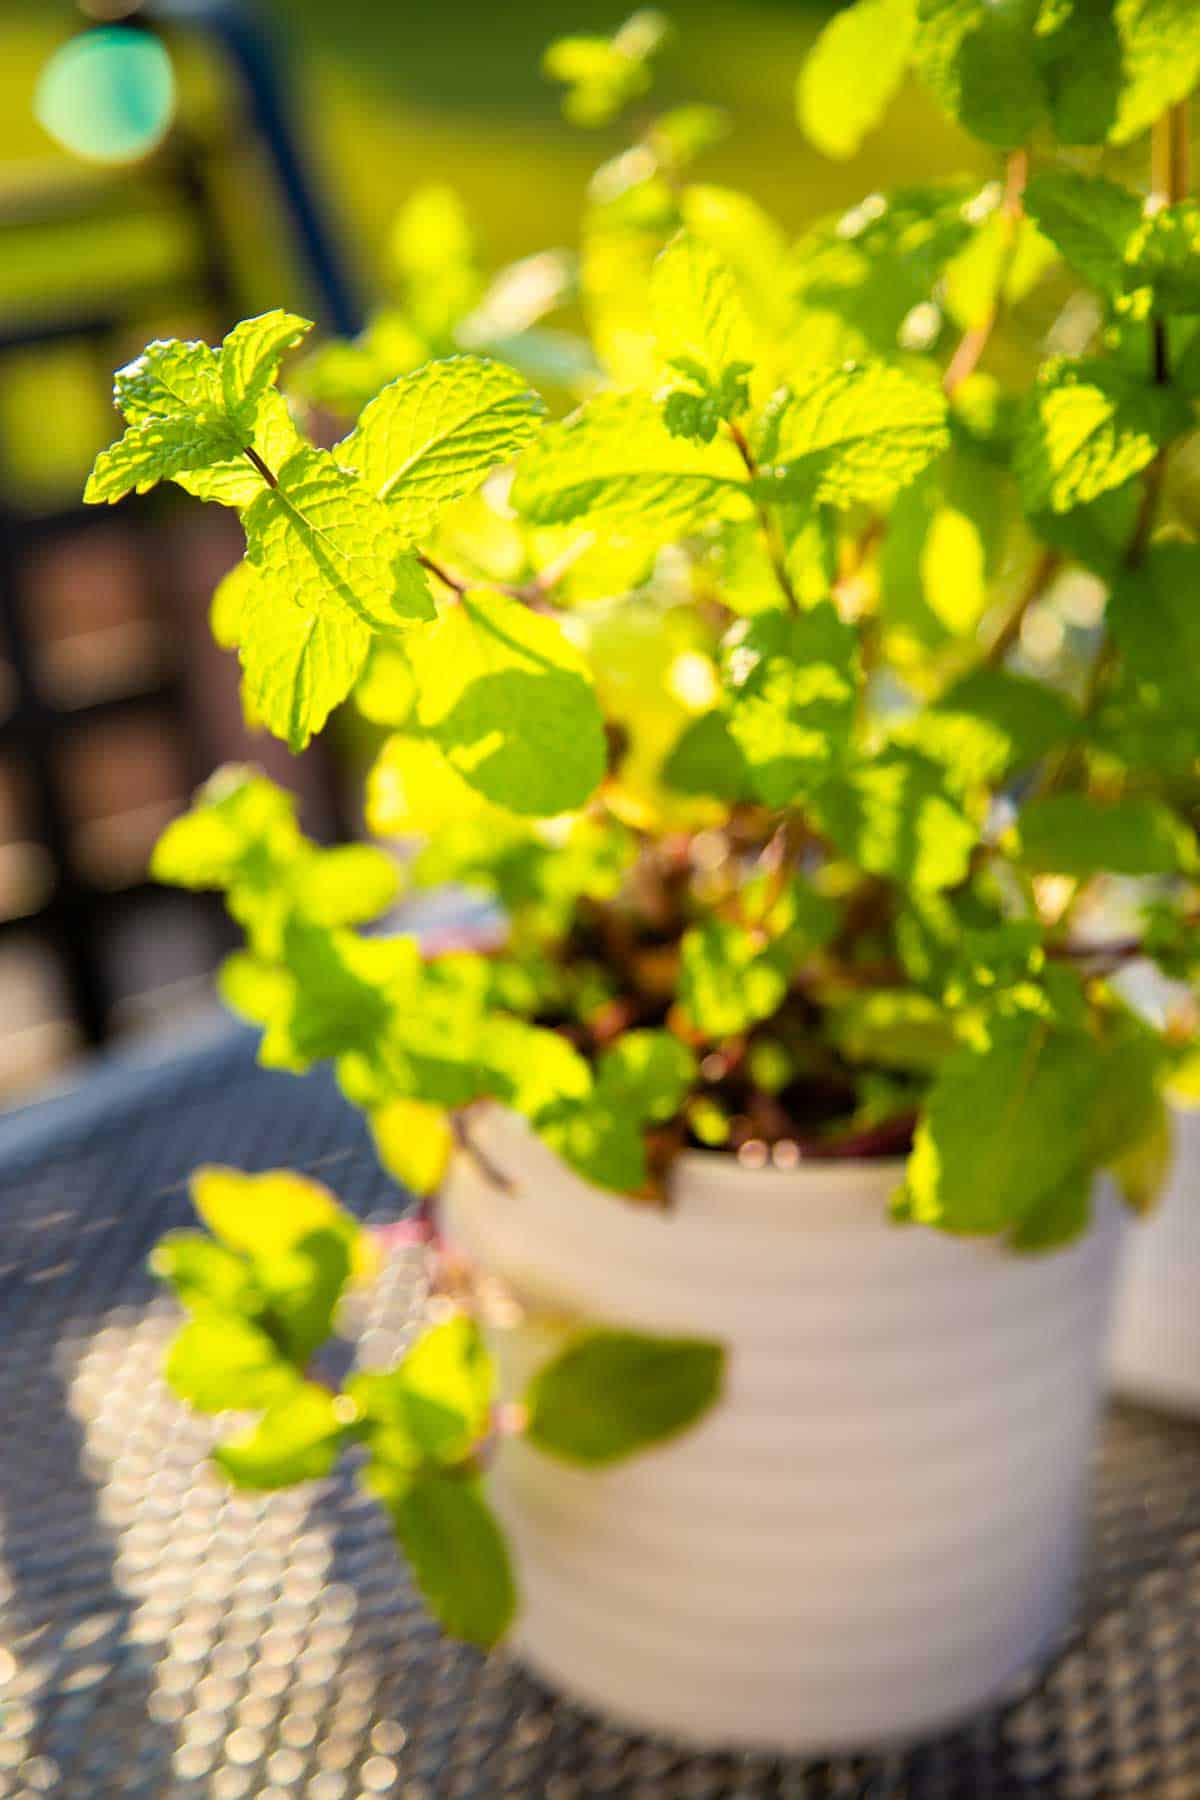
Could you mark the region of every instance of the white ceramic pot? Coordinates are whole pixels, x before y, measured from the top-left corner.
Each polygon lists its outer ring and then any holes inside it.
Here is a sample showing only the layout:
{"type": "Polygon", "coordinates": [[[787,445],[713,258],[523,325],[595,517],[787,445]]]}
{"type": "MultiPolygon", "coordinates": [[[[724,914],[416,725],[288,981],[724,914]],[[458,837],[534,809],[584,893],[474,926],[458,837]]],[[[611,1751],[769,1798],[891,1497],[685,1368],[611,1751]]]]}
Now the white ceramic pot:
{"type": "Polygon", "coordinates": [[[1173,1111],[1174,1156],[1169,1181],[1154,1212],[1131,1231],[1131,1248],[1118,1291],[1110,1356],[1113,1389],[1128,1397],[1193,1415],[1200,1415],[1200,1111],[1177,1109],[1173,1111]]]}
{"type": "Polygon", "coordinates": [[[706,1746],[825,1752],[917,1737],[974,1710],[1052,1646],[1068,1619],[1121,1223],[1117,1203],[1106,1194],[1089,1235],[1066,1251],[1032,1259],[887,1221],[898,1164],[826,1162],[792,1172],[743,1170],[728,1156],[688,1154],[678,1166],[671,1213],[640,1207],[590,1187],[561,1165],[520,1121],[495,1109],[472,1120],[472,1137],[515,1186],[502,1192],[469,1160],[456,1163],[443,1198],[448,1238],[524,1303],[526,1318],[496,1335],[508,1372],[518,1377],[554,1347],[557,1326],[540,1314],[722,1339],[729,1354],[724,1398],[694,1431],[604,1472],[563,1466],[518,1440],[508,1442],[493,1476],[493,1496],[513,1539],[522,1606],[513,1648],[545,1680],[622,1723],[706,1746]]]}

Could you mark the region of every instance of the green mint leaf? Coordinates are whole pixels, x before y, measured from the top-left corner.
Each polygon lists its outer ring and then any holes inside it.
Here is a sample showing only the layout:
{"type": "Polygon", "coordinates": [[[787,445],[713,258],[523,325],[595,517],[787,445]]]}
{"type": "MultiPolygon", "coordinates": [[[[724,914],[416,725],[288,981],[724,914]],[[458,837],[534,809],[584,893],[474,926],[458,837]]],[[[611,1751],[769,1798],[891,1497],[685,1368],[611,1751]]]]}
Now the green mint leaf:
{"type": "Polygon", "coordinates": [[[459,774],[433,739],[397,733],[388,737],[369,773],[366,788],[366,820],[371,834],[385,838],[452,833],[474,825],[502,836],[513,828],[514,816],[492,804],[459,774]]]}
{"type": "Polygon", "coordinates": [[[687,167],[706,151],[725,139],[731,131],[731,119],[725,109],[704,104],[691,104],[675,108],[654,118],[650,134],[651,142],[664,161],[673,169],[681,170],[687,167]]]}
{"type": "Polygon", "coordinates": [[[350,1377],[346,1389],[366,1421],[368,1440],[375,1449],[376,1427],[385,1434],[399,1432],[414,1445],[422,1457],[444,1464],[455,1464],[467,1457],[489,1429],[495,1386],[494,1364],[473,1321],[462,1313],[422,1332],[395,1370],[385,1373],[364,1372],[350,1377]]]}
{"type": "Polygon", "coordinates": [[[1111,582],[1124,565],[1134,530],[1141,499],[1140,485],[1132,482],[1122,487],[1108,490],[1092,501],[1063,513],[1039,511],[1029,516],[1036,532],[1044,542],[1064,551],[1073,560],[1111,582]]]}
{"type": "Polygon", "coordinates": [[[298,751],[349,692],[363,666],[374,632],[392,633],[437,615],[422,571],[382,504],[325,452],[304,449],[292,456],[279,471],[277,488],[263,487],[246,511],[247,561],[235,578],[240,585],[240,602],[226,610],[231,622],[236,618],[246,695],[257,717],[298,751]]]}
{"type": "Polygon", "coordinates": [[[548,816],[578,808],[589,798],[604,774],[606,755],[603,721],[585,660],[556,623],[504,595],[480,590],[466,595],[412,646],[410,653],[417,691],[417,717],[422,731],[432,737],[458,775],[494,803],[525,815],[548,816]]]}
{"type": "Polygon", "coordinates": [[[621,1330],[594,1330],[581,1333],[535,1375],[524,1397],[528,1411],[527,1438],[541,1450],[563,1460],[592,1466],[609,1464],[671,1438],[690,1428],[716,1403],[722,1388],[725,1357],[721,1345],[698,1339],[657,1337],[621,1330]]]}
{"type": "Polygon", "coordinates": [[[264,1329],[250,1321],[230,1314],[204,1312],[185,1325],[173,1340],[166,1358],[165,1373],[168,1384],[179,1398],[202,1412],[265,1407],[294,1395],[302,1381],[296,1369],[264,1329]]]}
{"type": "MultiPolygon", "coordinates": [[[[175,1233],[161,1245],[152,1262],[155,1272],[170,1282],[201,1323],[208,1320],[251,1329],[231,1338],[237,1357],[266,1372],[245,1405],[267,1404],[289,1389],[271,1371],[279,1358],[301,1371],[331,1333],[337,1307],[349,1279],[374,1271],[374,1254],[353,1218],[320,1186],[284,1172],[249,1177],[230,1170],[210,1169],[198,1172],[192,1188],[197,1211],[214,1233],[217,1242],[188,1233],[175,1233]],[[260,1338],[272,1346],[269,1359],[260,1338]]],[[[202,1336],[181,1339],[177,1363],[181,1394],[198,1406],[209,1405],[201,1396],[201,1379],[189,1358],[208,1341],[202,1336]]],[[[218,1358],[218,1374],[227,1365],[218,1358]]]]}
{"type": "Polygon", "coordinates": [[[352,690],[373,641],[370,627],[339,603],[321,595],[314,582],[300,600],[294,598],[277,568],[246,561],[233,570],[222,585],[227,602],[229,584],[236,582],[239,598],[237,647],[243,674],[243,696],[254,716],[295,753],[303,749],[352,690]]]}
{"type": "Polygon", "coordinates": [[[632,1110],[587,1098],[559,1103],[541,1110],[534,1123],[539,1136],[564,1162],[589,1183],[622,1195],[645,1194],[648,1174],[643,1123],[632,1110]]]}
{"type": "Polygon", "coordinates": [[[292,920],[285,933],[283,982],[243,971],[241,998],[262,1002],[259,1018],[267,1027],[260,1055],[265,1065],[300,1070],[325,1059],[335,1059],[338,1078],[349,1099],[372,1112],[398,1098],[418,1099],[442,1107],[461,1106],[488,1095],[532,1117],[557,1099],[578,1097],[590,1090],[592,1076],[585,1061],[563,1036],[487,1011],[487,970],[481,958],[452,958],[424,966],[417,944],[410,938],[365,938],[292,920]]]}
{"type": "MultiPolygon", "coordinates": [[[[188,469],[174,476],[177,485],[198,499],[240,509],[249,505],[263,489],[263,477],[240,449],[237,453],[217,461],[202,469],[188,469]]],[[[273,388],[268,388],[259,395],[255,404],[252,427],[244,434],[266,466],[275,471],[305,445],[297,430],[284,397],[273,388]]]]}
{"type": "Polygon", "coordinates": [[[574,1092],[564,1092],[567,1084],[559,1080],[548,1102],[533,1110],[525,1107],[542,1139],[586,1180],[619,1193],[634,1194],[645,1190],[647,1171],[644,1131],[648,1124],[666,1122],[677,1114],[696,1071],[693,1056],[667,1032],[645,1030],[629,1032],[600,1057],[591,1087],[574,1084],[574,1092]]]}
{"type": "Polygon", "coordinates": [[[949,779],[964,788],[976,783],[998,785],[1009,776],[1036,763],[1052,749],[1076,740],[1081,729],[1080,721],[1060,694],[1032,679],[998,668],[979,668],[954,683],[936,701],[896,731],[894,740],[909,745],[943,766],[949,779]]]}
{"type": "Polygon", "coordinates": [[[917,476],[949,444],[945,401],[937,387],[885,366],[851,364],[820,375],[808,388],[795,394],[781,413],[758,488],[765,499],[795,496],[841,507],[880,501],[917,476]]]}
{"type": "Polygon", "coordinates": [[[801,882],[790,881],[778,897],[770,899],[766,917],[755,916],[765,899],[766,877],[744,890],[742,924],[718,918],[704,920],[689,928],[681,939],[681,968],[677,992],[681,1009],[695,1028],[711,1040],[738,1035],[754,1023],[772,1016],[782,1006],[795,968],[832,938],[839,920],[836,907],[801,882]]]}
{"type": "Polygon", "coordinates": [[[1112,0],[1042,0],[1034,29],[1036,34],[1035,53],[1047,94],[1053,134],[1060,144],[1103,144],[1116,120],[1124,76],[1122,48],[1113,13],[1112,0]]]}
{"type": "Polygon", "coordinates": [[[907,1173],[907,1195],[913,1219],[954,1233],[991,1235],[1008,1230],[1035,1216],[1044,1202],[1057,1203],[1063,1187],[1087,1161],[1087,1128],[1098,1090],[1098,1055],[1092,1040],[1082,1033],[1060,1033],[1046,1020],[1027,1015],[992,1020],[987,1048],[962,1050],[943,1064],[925,1103],[907,1173]]]}
{"type": "Polygon", "coordinates": [[[367,487],[387,504],[397,527],[410,543],[427,534],[442,507],[477,488],[493,467],[507,462],[536,435],[545,407],[519,374],[507,366],[471,355],[432,362],[384,388],[365,408],[354,431],[335,447],[337,462],[355,470],[367,487]]]}
{"type": "Polygon", "coordinates": [[[512,505],[534,525],[552,525],[582,518],[603,523],[604,528],[664,541],[680,530],[735,506],[747,512],[743,467],[732,445],[719,440],[706,446],[671,434],[663,421],[660,407],[648,394],[600,394],[567,420],[550,425],[522,457],[512,491],[512,505]]]}
{"type": "Polygon", "coordinates": [[[978,828],[966,814],[942,770],[922,756],[898,748],[882,751],[877,757],[830,779],[813,793],[808,804],[815,822],[859,868],[917,890],[932,892],[957,885],[968,873],[971,852],[978,839],[978,828]]]}
{"type": "Polygon", "coordinates": [[[399,891],[399,874],[394,858],[375,847],[363,844],[348,844],[326,849],[313,849],[296,864],[291,879],[297,913],[312,922],[327,926],[348,925],[372,920],[389,910],[399,891]]]}
{"type": "Polygon", "coordinates": [[[299,443],[281,398],[271,389],[282,353],[310,329],[308,322],[278,311],[237,325],[219,352],[202,343],[159,339],[115,376],[114,400],[129,424],[124,437],[99,455],[85,490],[86,502],[115,501],[130,491],[144,492],[164,479],[175,478],[200,497],[234,505],[250,504],[263,482],[242,452],[253,443],[262,457],[292,449],[299,443]]]}
{"type": "Polygon", "coordinates": [[[291,1002],[292,982],[287,972],[274,963],[249,952],[232,952],[219,966],[217,978],[218,991],[224,1004],[239,1017],[261,1027],[268,1027],[286,1011],[291,1002]]]}
{"type": "Polygon", "coordinates": [[[1119,314],[1133,319],[1200,312],[1200,279],[1195,272],[1200,246],[1200,208],[1191,200],[1147,214],[1138,196],[1102,177],[1086,177],[1074,171],[1058,170],[1039,174],[1030,182],[1025,201],[1030,212],[1076,270],[1108,297],[1119,314]]]}
{"type": "Polygon", "coordinates": [[[422,571],[386,508],[353,476],[341,469],[328,452],[306,449],[295,454],[277,473],[277,488],[265,487],[244,515],[248,557],[267,584],[284,589],[301,611],[318,613],[331,606],[354,617],[374,631],[393,632],[417,620],[431,620],[437,615],[422,571]]]}
{"type": "Polygon", "coordinates": [[[211,1311],[256,1318],[262,1309],[263,1297],[246,1258],[201,1233],[179,1229],[163,1236],[152,1252],[148,1263],[153,1273],[171,1286],[183,1306],[193,1312],[211,1311]]]}
{"type": "Polygon", "coordinates": [[[915,0],[858,0],[825,25],[801,71],[796,94],[799,123],[811,141],[827,156],[843,159],[856,155],[865,136],[879,124],[903,79],[912,49],[915,24],[915,0]]]}
{"type": "Polygon", "coordinates": [[[786,275],[790,246],[784,230],[764,208],[748,196],[737,191],[705,183],[693,183],[684,188],[678,197],[678,211],[689,234],[706,242],[735,276],[751,319],[769,331],[786,329],[793,316],[786,275]]]}
{"type": "Polygon", "coordinates": [[[411,661],[403,643],[397,640],[376,638],[372,643],[367,663],[355,687],[354,701],[357,710],[372,723],[395,727],[409,724],[415,705],[415,685],[411,661]]]}
{"type": "Polygon", "coordinates": [[[563,1099],[573,1100],[589,1092],[592,1084],[590,1067],[567,1039],[556,1032],[527,1024],[521,1020],[494,1016],[486,1020],[480,1033],[479,1060],[483,1075],[482,1091],[500,1100],[536,1123],[549,1108],[563,1099]]]}
{"type": "MultiPolygon", "coordinates": [[[[1162,1089],[1170,1071],[1170,1054],[1160,1034],[1131,1012],[1121,1007],[1104,1019],[1103,1056],[1100,1068],[1100,1094],[1090,1122],[1089,1157],[1095,1166],[1111,1168],[1120,1175],[1122,1164],[1140,1147],[1155,1139],[1161,1130],[1163,1109],[1162,1089]]],[[[1138,1205],[1138,1196],[1131,1195],[1131,1203],[1138,1205]]]]}
{"type": "Polygon", "coordinates": [[[685,231],[677,234],[655,262],[650,284],[659,356],[664,364],[674,366],[693,365],[689,371],[706,388],[717,388],[731,365],[738,364],[743,374],[753,366],[755,354],[754,334],[734,276],[707,243],[685,231]]]}
{"type": "Polygon", "coordinates": [[[1146,742],[1152,765],[1189,770],[1200,751],[1200,717],[1197,713],[1194,672],[1200,651],[1200,616],[1193,601],[1200,573],[1200,555],[1195,546],[1175,543],[1152,546],[1137,569],[1123,569],[1111,588],[1106,621],[1122,657],[1118,682],[1100,717],[1100,736],[1119,754],[1138,763],[1141,744],[1146,742]]]}
{"type": "Polygon", "coordinates": [[[725,663],[729,733],[740,751],[754,792],[767,805],[775,808],[790,804],[847,752],[854,721],[859,679],[857,639],[854,629],[840,619],[832,603],[825,601],[800,614],[767,613],[737,626],[726,640],[725,663]]]}
{"type": "Polygon", "coordinates": [[[410,938],[362,939],[347,931],[328,931],[291,920],[284,934],[283,959],[289,982],[275,993],[279,1008],[270,1021],[260,1054],[267,1065],[302,1070],[321,1060],[359,1053],[372,1068],[381,1055],[394,1007],[416,996],[420,985],[420,952],[410,938]]]}
{"type": "Polygon", "coordinates": [[[444,1178],[453,1148],[453,1134],[445,1109],[409,1099],[396,1099],[372,1110],[369,1119],[374,1144],[382,1166],[410,1192],[424,1196],[435,1192],[444,1178]]]}
{"type": "Polygon", "coordinates": [[[788,989],[788,970],[783,959],[762,934],[719,919],[710,919],[688,929],[682,937],[679,1003],[696,1029],[713,1040],[736,1035],[758,1021],[771,1017],[779,1008],[788,989]]]}
{"type": "Polygon", "coordinates": [[[794,289],[800,318],[787,321],[792,342],[809,367],[870,351],[885,358],[894,356],[913,320],[925,321],[927,347],[935,347],[942,329],[942,312],[934,297],[945,268],[976,234],[971,221],[980,203],[967,182],[956,181],[898,188],[884,197],[874,196],[839,216],[820,221],[799,241],[787,270],[794,289]]]}
{"type": "Polygon", "coordinates": [[[114,503],[130,493],[145,493],[162,481],[188,471],[226,462],[240,449],[234,429],[223,419],[212,420],[184,415],[177,418],[147,418],[129,426],[121,439],[98,455],[85,488],[84,499],[87,504],[114,503]]]}
{"type": "Polygon", "coordinates": [[[340,1239],[346,1249],[348,1267],[360,1273],[373,1264],[372,1251],[358,1223],[321,1183],[284,1170],[251,1175],[217,1165],[198,1169],[192,1178],[191,1193],[197,1212],[217,1240],[227,1248],[248,1257],[254,1266],[285,1257],[318,1233],[328,1233],[340,1239]]]}
{"type": "Polygon", "coordinates": [[[1101,872],[1129,875],[1171,875],[1200,869],[1195,833],[1172,808],[1153,798],[1131,793],[1116,804],[1103,804],[1079,793],[1051,794],[1029,802],[1020,812],[1016,829],[1019,855],[1032,867],[1057,873],[1086,876],[1101,872]]]}
{"type": "Polygon", "coordinates": [[[1066,512],[1123,484],[1145,468],[1163,445],[1189,428],[1191,410],[1177,393],[1148,385],[1108,362],[1098,360],[1070,361],[1056,359],[1043,366],[1025,408],[1014,453],[1014,467],[1027,510],[1066,512]]]}
{"type": "Polygon", "coordinates": [[[230,414],[254,423],[258,401],[275,382],[283,355],[302,342],[312,328],[312,322],[278,309],[238,323],[223,341],[219,357],[221,381],[225,407],[230,414]]]}
{"type": "Polygon", "coordinates": [[[297,1390],[269,1404],[259,1423],[250,1432],[224,1442],[213,1452],[213,1460],[236,1487],[254,1490],[273,1490],[329,1475],[348,1432],[338,1407],[338,1397],[316,1383],[304,1382],[297,1390]]]}
{"type": "Polygon", "coordinates": [[[1143,1129],[1135,1141],[1112,1162],[1111,1171],[1125,1202],[1135,1213],[1144,1214],[1151,1212],[1161,1195],[1172,1170],[1174,1154],[1173,1115],[1162,1092],[1156,1095],[1153,1110],[1146,1118],[1143,1129]]]}
{"type": "Polygon", "coordinates": [[[1129,242],[1144,220],[1143,207],[1136,193],[1100,176],[1088,176],[1070,169],[1051,169],[1034,173],[1027,186],[1024,204],[1041,231],[1053,242],[1073,269],[1104,294],[1116,294],[1123,285],[1126,254],[1129,242]]]}
{"type": "Polygon", "coordinates": [[[597,1098],[616,1107],[626,1108],[642,1122],[664,1123],[675,1117],[695,1077],[696,1065],[692,1053],[668,1032],[660,1030],[630,1030],[600,1056],[595,1075],[595,1091],[597,1098]]]}
{"type": "Polygon", "coordinates": [[[1032,28],[1037,11],[1037,0],[1006,0],[1006,4],[992,5],[986,0],[918,0],[914,55],[918,71],[944,109],[973,135],[998,149],[1015,149],[1025,142],[1045,114],[1048,97],[1037,55],[1037,45],[1032,28]]]}
{"type": "Polygon", "coordinates": [[[562,105],[565,116],[576,125],[593,128],[610,122],[629,102],[648,91],[651,83],[650,61],[667,39],[670,28],[665,16],[655,10],[636,11],[610,38],[594,36],[569,36],[553,42],[544,54],[543,67],[546,76],[567,86],[562,105]]]}
{"type": "Polygon", "coordinates": [[[220,421],[226,411],[219,352],[205,342],[173,340],[153,340],[138,357],[115,373],[113,392],[114,403],[128,424],[192,413],[220,421]]]}
{"type": "Polygon", "coordinates": [[[714,709],[689,722],[671,748],[662,766],[661,778],[668,787],[679,793],[710,797],[733,804],[754,796],[749,770],[739,746],[730,729],[729,719],[723,711],[714,709]]]}
{"type": "Polygon", "coordinates": [[[149,871],[155,880],[193,889],[216,889],[230,892],[246,886],[266,896],[278,871],[290,865],[300,855],[305,842],[297,823],[295,796],[247,766],[227,765],[212,776],[197,793],[192,809],[168,825],[153,852],[149,871]]]}
{"type": "Polygon", "coordinates": [[[1117,303],[1118,310],[1131,318],[1143,319],[1152,315],[1193,314],[1200,312],[1200,274],[1196,273],[1200,254],[1200,205],[1188,201],[1158,211],[1145,218],[1131,237],[1126,250],[1125,291],[1117,303]]]}
{"type": "Polygon", "coordinates": [[[1009,1238],[1010,1247],[1021,1253],[1043,1253],[1053,1251],[1078,1238],[1090,1223],[1093,1170],[1082,1163],[1068,1172],[1056,1187],[1040,1195],[1036,1204],[1014,1227],[1009,1238]]]}
{"type": "Polygon", "coordinates": [[[958,1046],[958,1039],[945,1008],[934,999],[915,991],[899,988],[849,996],[832,1010],[829,1022],[833,1040],[841,1055],[851,1063],[909,1072],[934,1073],[958,1046]]]}
{"type": "Polygon", "coordinates": [[[516,1611],[515,1582],[505,1541],[478,1481],[423,1471],[402,1488],[389,1506],[395,1529],[417,1585],[436,1619],[451,1636],[487,1649],[503,1637],[516,1611]]]}
{"type": "Polygon", "coordinates": [[[1121,145],[1148,128],[1167,108],[1188,96],[1200,79],[1200,16],[1190,0],[1115,0],[1114,15],[1121,46],[1124,79],[1116,123],[1110,137],[1121,145]]]}
{"type": "Polygon", "coordinates": [[[421,852],[409,871],[416,886],[438,886],[457,881],[495,895],[508,916],[532,929],[556,938],[567,928],[578,899],[611,900],[617,897],[634,856],[634,841],[624,827],[609,819],[579,817],[549,842],[528,821],[509,818],[502,824],[500,814],[443,830],[421,852]]]}
{"type": "Polygon", "coordinates": [[[351,1257],[346,1235],[340,1229],[322,1228],[306,1233],[286,1249],[253,1257],[254,1269],[278,1335],[292,1360],[302,1368],[333,1332],[336,1310],[351,1274],[351,1257]]]}
{"type": "Polygon", "coordinates": [[[228,908],[261,956],[278,956],[287,919],[297,916],[325,926],[358,923],[377,917],[391,906],[399,890],[398,872],[392,857],[369,845],[351,845],[325,850],[310,842],[298,829],[295,798],[249,768],[229,766],[217,771],[200,790],[191,809],[169,825],[153,851],[149,871],[155,880],[195,890],[217,889],[226,893],[228,908]]]}

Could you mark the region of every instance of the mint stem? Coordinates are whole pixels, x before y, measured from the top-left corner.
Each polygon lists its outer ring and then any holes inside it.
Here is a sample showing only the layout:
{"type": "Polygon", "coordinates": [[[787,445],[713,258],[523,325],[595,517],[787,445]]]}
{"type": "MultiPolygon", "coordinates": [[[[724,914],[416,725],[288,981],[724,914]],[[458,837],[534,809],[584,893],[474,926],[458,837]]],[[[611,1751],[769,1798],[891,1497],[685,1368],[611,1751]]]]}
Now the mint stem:
{"type": "Polygon", "coordinates": [[[447,570],[441,565],[422,552],[417,552],[417,561],[429,573],[458,596],[463,596],[469,589],[466,581],[447,570]]]}
{"type": "MultiPolygon", "coordinates": [[[[783,547],[778,540],[773,521],[766,505],[756,502],[756,511],[770,561],[780,587],[791,608],[798,611],[799,605],[787,569],[783,547]]],[[[730,420],[729,425],[730,435],[752,481],[758,475],[758,465],[745,434],[739,425],[730,420]]]]}
{"type": "Polygon", "coordinates": [[[252,446],[243,446],[243,452],[263,478],[270,488],[277,489],[279,484],[275,475],[252,446]]]}

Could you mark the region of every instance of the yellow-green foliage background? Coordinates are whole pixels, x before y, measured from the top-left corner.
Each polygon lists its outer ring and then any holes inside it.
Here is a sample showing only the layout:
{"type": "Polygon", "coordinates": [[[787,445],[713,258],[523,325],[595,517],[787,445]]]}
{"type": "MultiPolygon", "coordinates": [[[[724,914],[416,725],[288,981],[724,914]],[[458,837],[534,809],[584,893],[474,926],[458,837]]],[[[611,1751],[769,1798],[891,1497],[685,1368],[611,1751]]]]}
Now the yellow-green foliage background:
{"type": "MultiPolygon", "coordinates": [[[[630,8],[610,0],[507,0],[457,0],[438,8],[405,6],[384,0],[276,0],[270,9],[291,66],[303,125],[354,253],[370,274],[398,199],[420,180],[443,179],[459,187],[479,221],[487,259],[498,261],[571,236],[582,186],[595,163],[622,141],[620,124],[600,133],[580,133],[560,120],[555,93],[540,75],[540,55],[549,38],[569,30],[609,30],[630,8]]],[[[893,184],[962,163],[962,143],[915,92],[903,97],[884,129],[849,167],[829,164],[804,144],[793,122],[794,75],[826,8],[757,0],[685,1],[670,8],[679,39],[663,59],[659,94],[665,104],[691,97],[719,103],[732,111],[735,131],[706,164],[706,177],[747,185],[791,226],[856,198],[877,184],[893,184]]],[[[83,19],[68,0],[7,0],[0,12],[0,176],[6,196],[65,163],[31,115],[34,84],[43,60],[83,19]]],[[[206,73],[192,65],[187,73],[190,101],[221,104],[206,73]]],[[[0,297],[21,273],[6,254],[0,297]]]]}
{"type": "MultiPolygon", "coordinates": [[[[610,31],[631,8],[620,0],[456,0],[435,9],[377,0],[275,0],[268,7],[286,62],[302,133],[350,266],[369,300],[385,277],[387,229],[403,197],[422,182],[445,182],[459,190],[477,227],[485,267],[549,245],[571,245],[588,173],[626,141],[622,124],[587,134],[566,124],[539,64],[546,42],[567,31],[610,31]]],[[[118,176],[86,168],[55,148],[33,116],[37,74],[56,47],[85,23],[73,0],[4,0],[0,7],[0,318],[30,317],[119,294],[128,282],[174,269],[196,251],[193,237],[148,167],[118,176]],[[98,190],[94,212],[51,225],[30,217],[30,197],[59,193],[65,184],[98,190]]],[[[884,186],[963,166],[972,153],[916,90],[908,90],[856,162],[832,165],[806,145],[794,122],[795,73],[828,8],[778,0],[685,0],[669,9],[679,35],[662,60],[656,105],[698,99],[726,106],[734,129],[703,163],[703,179],[745,186],[792,228],[884,186]]],[[[106,397],[77,351],[6,358],[0,369],[0,479],[38,496],[72,486],[110,431],[106,397]]],[[[215,186],[234,254],[241,311],[283,304],[303,311],[310,301],[273,219],[263,168],[244,148],[220,159],[215,186]]],[[[186,122],[219,137],[235,108],[229,81],[193,34],[182,27],[175,38],[186,122]]],[[[173,315],[147,319],[139,343],[152,329],[185,330],[190,322],[173,315]]]]}

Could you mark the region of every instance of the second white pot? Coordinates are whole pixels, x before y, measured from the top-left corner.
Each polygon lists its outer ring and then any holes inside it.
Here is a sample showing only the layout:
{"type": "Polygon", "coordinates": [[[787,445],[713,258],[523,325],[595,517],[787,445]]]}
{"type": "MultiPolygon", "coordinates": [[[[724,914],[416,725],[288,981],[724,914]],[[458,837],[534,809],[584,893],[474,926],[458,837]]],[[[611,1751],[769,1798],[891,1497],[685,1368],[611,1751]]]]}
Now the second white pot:
{"type": "Polygon", "coordinates": [[[1174,1154],[1168,1183],[1154,1211],[1132,1228],[1130,1251],[1119,1288],[1110,1355],[1112,1382],[1116,1391],[1130,1398],[1200,1417],[1200,1110],[1172,1109],[1174,1154]]]}
{"type": "Polygon", "coordinates": [[[620,1722],[697,1744],[820,1753],[918,1737],[981,1706],[1052,1645],[1067,1621],[1080,1544],[1082,1505],[1121,1224],[1117,1203],[1104,1194],[1088,1236],[1062,1253],[1030,1258],[888,1222],[898,1164],[821,1162],[790,1171],[745,1171],[727,1156],[689,1155],[678,1166],[671,1212],[636,1206],[581,1182],[514,1117],[493,1109],[472,1121],[473,1138],[515,1187],[502,1192],[468,1159],[453,1167],[441,1215],[450,1240],[521,1301],[525,1318],[496,1336],[502,1361],[516,1383],[556,1346],[563,1318],[718,1338],[729,1352],[725,1395],[697,1428],[658,1450],[600,1472],[563,1466],[519,1441],[507,1443],[493,1476],[493,1496],[511,1535],[522,1602],[513,1646],[548,1681],[620,1722]]]}

